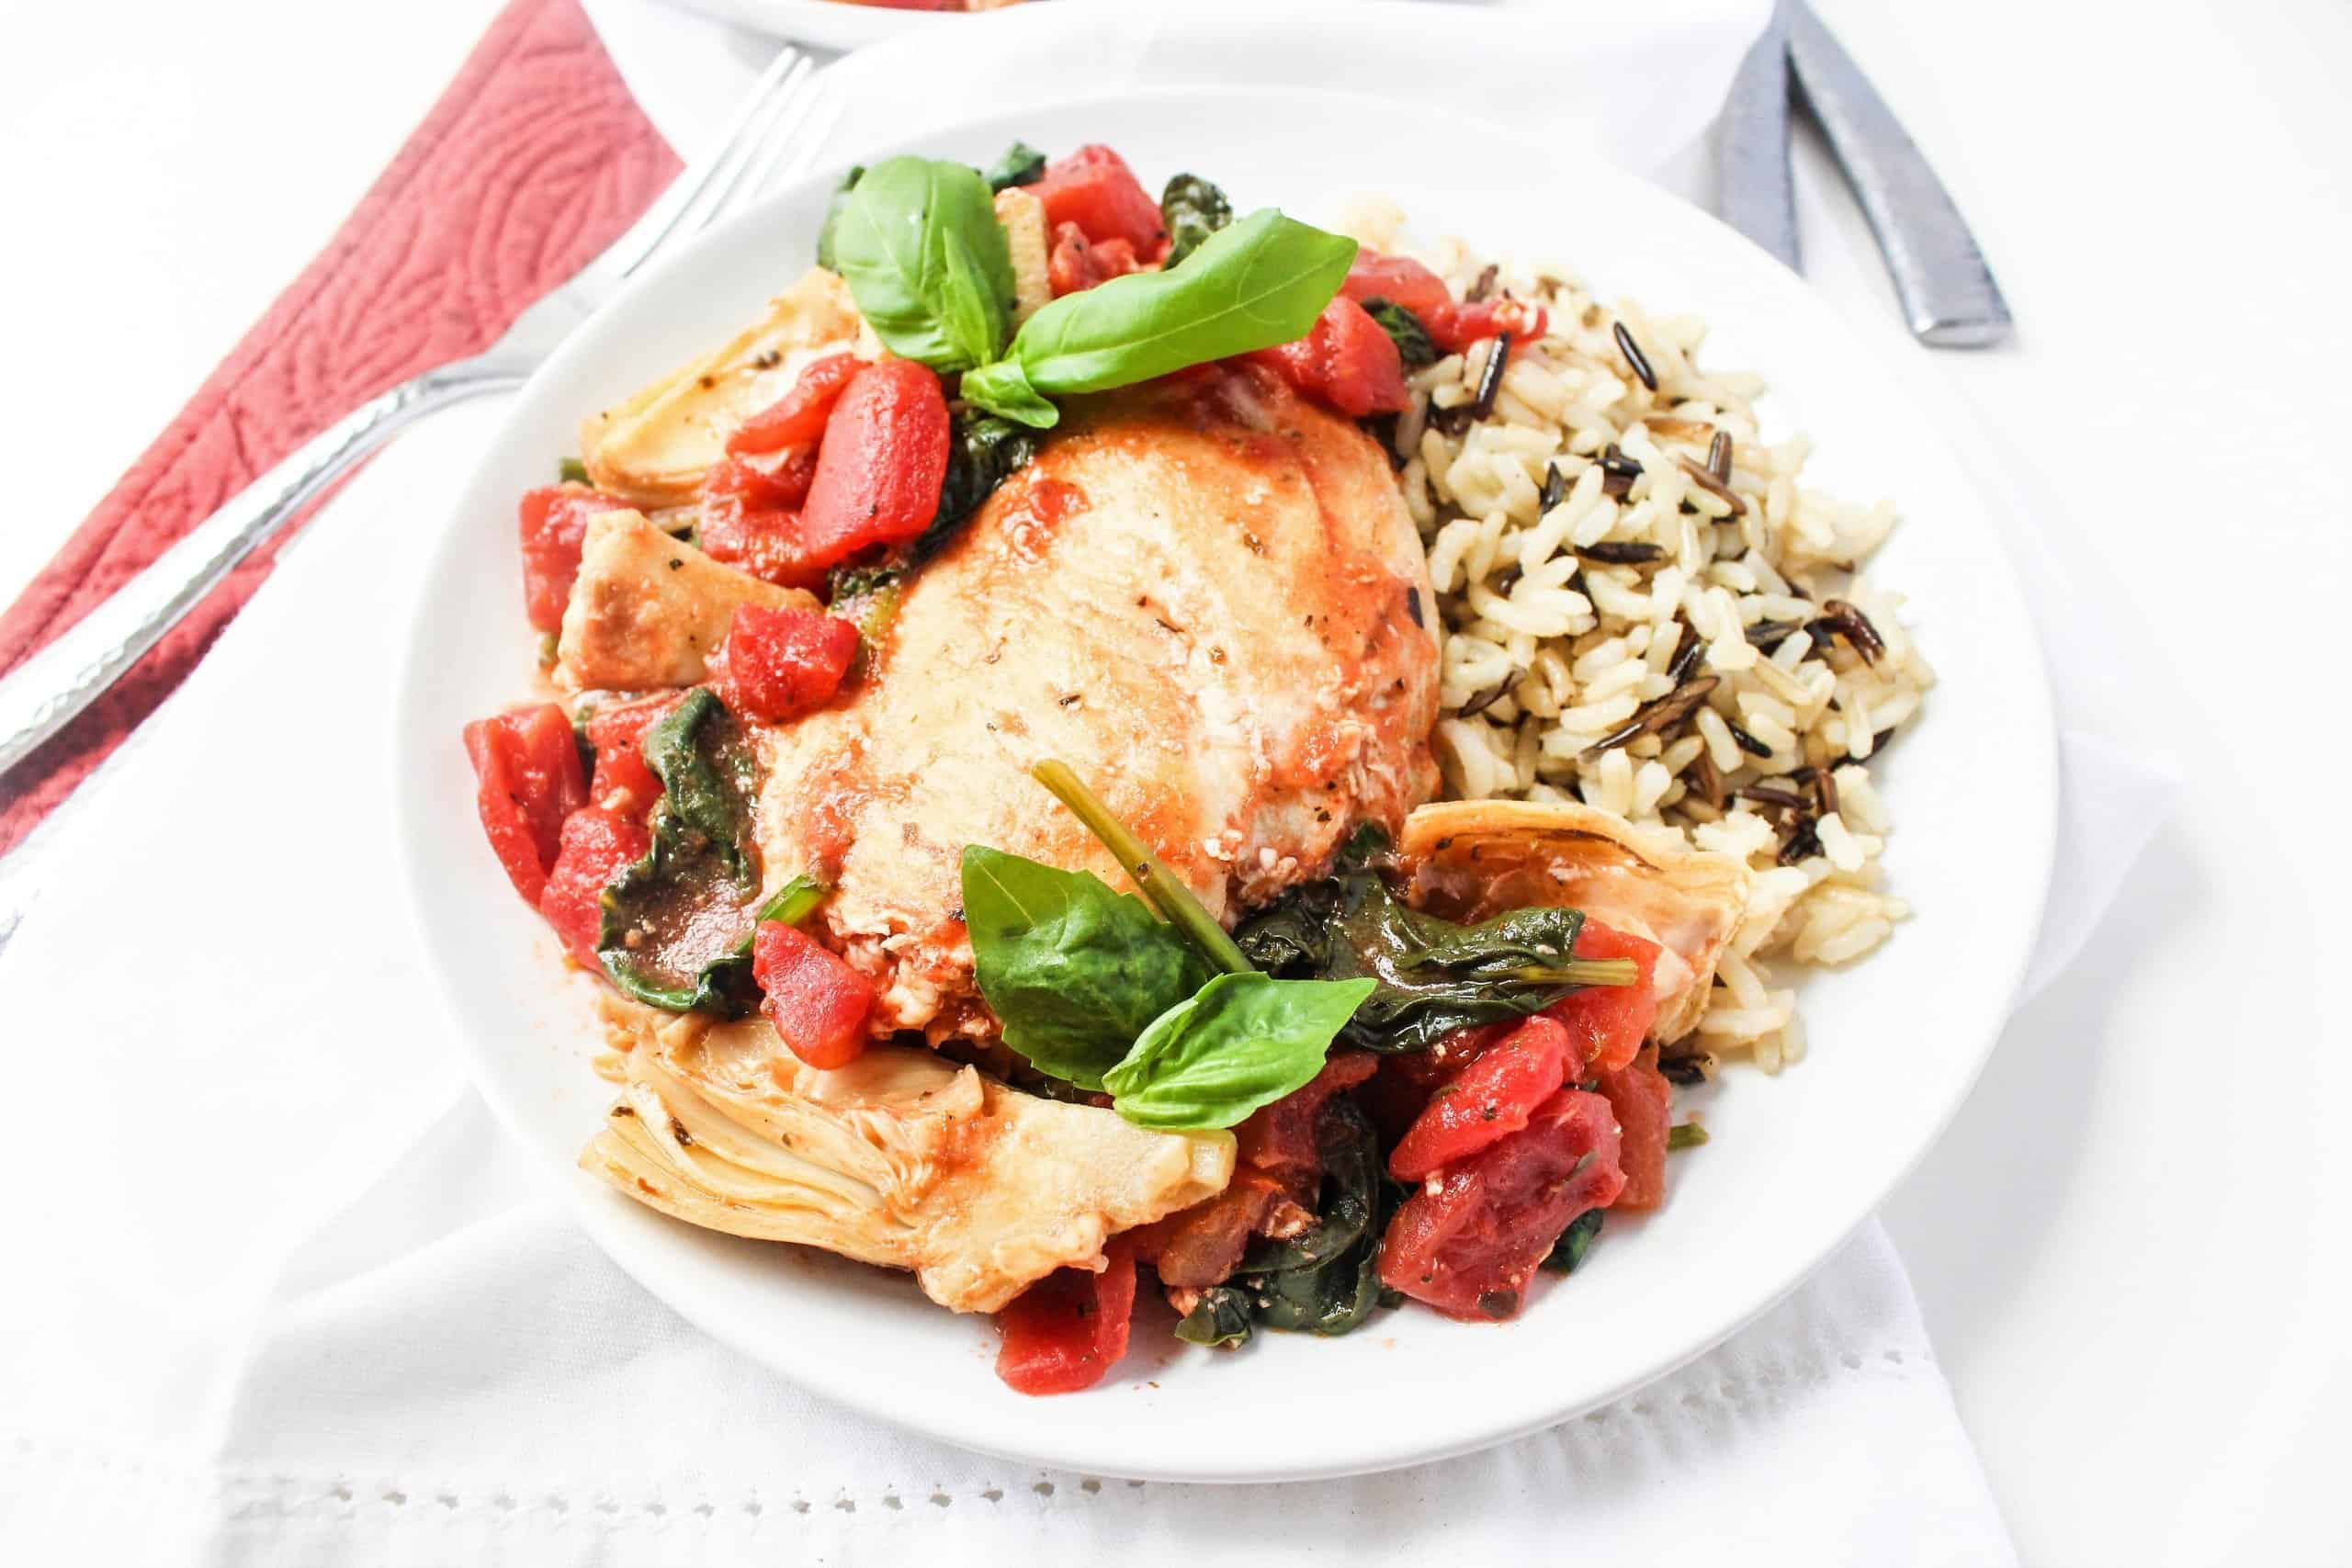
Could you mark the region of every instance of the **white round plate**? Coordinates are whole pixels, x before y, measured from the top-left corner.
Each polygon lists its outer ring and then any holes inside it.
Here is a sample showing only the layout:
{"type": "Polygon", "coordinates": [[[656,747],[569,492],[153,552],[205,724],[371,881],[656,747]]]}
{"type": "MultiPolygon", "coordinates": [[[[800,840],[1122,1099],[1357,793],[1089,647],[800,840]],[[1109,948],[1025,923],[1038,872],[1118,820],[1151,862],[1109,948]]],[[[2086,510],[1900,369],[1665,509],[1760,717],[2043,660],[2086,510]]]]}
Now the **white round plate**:
{"type": "Polygon", "coordinates": [[[1909,622],[1941,676],[1924,723],[1890,750],[1882,783],[1897,821],[1886,868],[1917,914],[1867,963],[1804,984],[1811,1055],[1777,1078],[1735,1064],[1704,1100],[1712,1142],[1675,1160],[1668,1204],[1648,1220],[1612,1219],[1584,1269],[1541,1289],[1518,1322],[1467,1326],[1411,1308],[1337,1341],[1267,1334],[1238,1355],[1181,1347],[1157,1303],[1140,1313],[1131,1356],[1100,1388],[1077,1396],[1024,1399],[996,1381],[990,1325],[934,1307],[904,1278],[794,1247],[724,1238],[657,1215],[571,1169],[611,1098],[588,1064],[598,1045],[587,981],[562,974],[552,942],[482,845],[458,733],[465,721],[530,696],[536,637],[524,622],[513,520],[516,497],[575,449],[579,419],[730,334],[805,266],[831,179],[813,179],[691,246],[585,326],[524,390],[442,532],[397,711],[404,852],[420,931],[484,1093],[515,1134],[573,1185],[583,1224],[622,1266],[687,1317],[751,1357],[849,1405],[965,1446],[1089,1473],[1193,1481],[1270,1480],[1365,1472],[1453,1454],[1541,1427],[1619,1396],[1694,1357],[1778,1300],[1856,1228],[1921,1156],[1961,1102],[1996,1035],[2035,931],[2049,864],[2056,788],[2049,705],[2034,639],[2007,564],[1959,463],[1893,373],[1791,275],[1714,221],[1635,181],[1472,124],[1403,120],[1361,98],[1185,91],[1005,115],[921,139],[911,150],[985,164],[1015,136],[1051,150],[1098,140],[1120,148],[1151,187],[1182,167],[1220,178],[1242,208],[1274,203],[1312,220],[1367,187],[1396,195],[1426,234],[1461,233],[1484,249],[1558,259],[1603,290],[1711,320],[1710,362],[1768,375],[1767,430],[1814,435],[1813,483],[1852,497],[1895,497],[1905,519],[1871,570],[1911,595],[1909,622]]]}
{"type": "Polygon", "coordinates": [[[894,39],[925,28],[985,24],[993,13],[932,12],[856,4],[845,0],[684,0],[693,10],[777,38],[846,51],[894,39]]]}

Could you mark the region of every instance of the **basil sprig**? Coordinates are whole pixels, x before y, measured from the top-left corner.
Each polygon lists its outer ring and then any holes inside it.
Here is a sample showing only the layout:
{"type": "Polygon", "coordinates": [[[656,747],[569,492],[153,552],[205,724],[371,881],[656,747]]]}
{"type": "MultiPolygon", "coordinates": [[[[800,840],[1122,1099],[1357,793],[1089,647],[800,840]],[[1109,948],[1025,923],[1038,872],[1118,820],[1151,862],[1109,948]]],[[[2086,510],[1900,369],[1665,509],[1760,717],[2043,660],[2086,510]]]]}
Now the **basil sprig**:
{"type": "Polygon", "coordinates": [[[1163,1130],[1227,1128],[1306,1084],[1320,1070],[1331,1042],[1375,987],[1374,980],[1282,980],[1253,971],[1211,915],[1067,767],[1046,762],[1036,773],[1112,848],[1146,896],[1116,894],[1091,874],[1065,872],[980,845],[966,848],[961,884],[978,985],[1002,1028],[1005,1043],[1050,1077],[1114,1095],[1114,1109],[1136,1125],[1163,1130]]]}
{"type": "Polygon", "coordinates": [[[958,163],[910,156],[894,157],[867,170],[842,197],[839,211],[828,220],[826,247],[834,267],[848,283],[861,312],[892,353],[943,372],[967,370],[994,359],[1004,346],[1015,289],[1008,242],[995,216],[989,184],[976,170],[958,163]]]}
{"type": "Polygon", "coordinates": [[[1263,209],[1208,236],[1182,263],[1161,272],[1132,274],[1058,299],[1038,310],[1021,329],[1002,359],[966,374],[961,388],[966,401],[1023,423],[1047,429],[1059,419],[1051,398],[1128,386],[1195,365],[1288,342],[1306,334],[1343,283],[1357,253],[1357,242],[1299,222],[1272,209],[1263,209]]]}

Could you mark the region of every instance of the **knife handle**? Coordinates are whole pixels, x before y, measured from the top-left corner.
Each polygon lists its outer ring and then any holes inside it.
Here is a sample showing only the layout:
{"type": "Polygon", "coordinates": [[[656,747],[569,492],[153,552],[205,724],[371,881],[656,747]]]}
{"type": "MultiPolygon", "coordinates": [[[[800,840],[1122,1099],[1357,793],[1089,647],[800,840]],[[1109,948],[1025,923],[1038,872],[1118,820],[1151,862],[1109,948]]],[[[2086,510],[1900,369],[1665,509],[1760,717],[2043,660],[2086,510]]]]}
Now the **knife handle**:
{"type": "Polygon", "coordinates": [[[1836,154],[1878,241],[1911,331],[1923,342],[1934,346],[1985,346],[2007,338],[2014,324],[2003,296],[1967,224],[1925,157],[1845,51],[1802,0],[1781,6],[1787,24],[1790,56],[1799,91],[1836,154]]]}

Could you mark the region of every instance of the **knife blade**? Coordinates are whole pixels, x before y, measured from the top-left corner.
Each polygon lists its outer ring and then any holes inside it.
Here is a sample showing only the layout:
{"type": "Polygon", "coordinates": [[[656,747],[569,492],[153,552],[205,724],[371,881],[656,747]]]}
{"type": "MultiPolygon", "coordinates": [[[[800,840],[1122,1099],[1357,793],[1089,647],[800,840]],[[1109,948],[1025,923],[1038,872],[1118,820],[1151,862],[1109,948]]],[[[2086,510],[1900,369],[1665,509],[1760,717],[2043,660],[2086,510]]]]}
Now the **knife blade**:
{"type": "Polygon", "coordinates": [[[1794,204],[1791,156],[1790,83],[1785,16],[1779,6],[1738,68],[1717,125],[1717,215],[1792,270],[1802,271],[1801,248],[1794,204]]]}
{"type": "Polygon", "coordinates": [[[1948,191],[1883,100],[1804,0],[1782,0],[1775,14],[1786,28],[1788,58],[1798,93],[1830,144],[1880,245],[1909,326],[1920,340],[1934,346],[1985,346],[1998,342],[2011,332],[2013,320],[1984,255],[1948,191]]]}

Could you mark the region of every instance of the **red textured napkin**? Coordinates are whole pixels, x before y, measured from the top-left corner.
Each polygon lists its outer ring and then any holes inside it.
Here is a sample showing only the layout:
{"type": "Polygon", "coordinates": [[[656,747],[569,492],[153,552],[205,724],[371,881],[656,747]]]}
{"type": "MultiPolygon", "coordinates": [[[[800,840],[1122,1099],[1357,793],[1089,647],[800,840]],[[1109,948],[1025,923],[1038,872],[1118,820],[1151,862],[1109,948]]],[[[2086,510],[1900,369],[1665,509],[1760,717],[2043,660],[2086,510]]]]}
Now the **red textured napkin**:
{"type": "MultiPolygon", "coordinates": [[[[678,162],[631,99],[575,0],[514,0],[489,29],[450,86],[321,254],[277,299],[0,620],[0,672],[13,667],[68,626],[266,468],[369,397],[422,370],[487,346],[528,303],[569,276],[633,219],[676,172],[678,162]]],[[[13,846],[178,684],[271,568],[267,547],[249,560],[104,697],[0,783],[0,853],[13,846]]]]}

